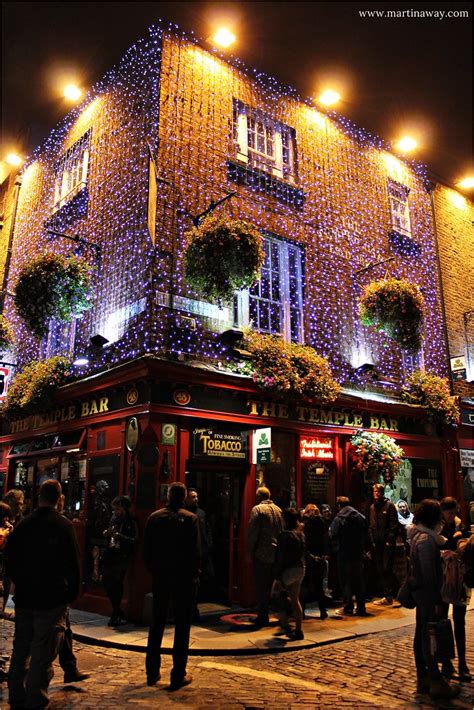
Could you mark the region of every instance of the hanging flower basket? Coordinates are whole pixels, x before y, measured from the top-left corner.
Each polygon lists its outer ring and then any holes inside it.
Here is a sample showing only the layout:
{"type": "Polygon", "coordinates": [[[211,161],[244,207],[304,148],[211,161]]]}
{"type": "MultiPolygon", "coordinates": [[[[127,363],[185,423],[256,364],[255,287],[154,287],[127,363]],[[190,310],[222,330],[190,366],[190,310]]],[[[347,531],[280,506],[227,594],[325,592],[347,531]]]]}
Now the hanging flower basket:
{"type": "Polygon", "coordinates": [[[340,391],[340,386],[332,377],[330,365],[325,358],[317,354],[313,348],[286,342],[281,337],[251,333],[246,338],[245,342],[247,349],[254,355],[250,365],[253,371],[253,378],[260,388],[271,393],[307,401],[331,402],[336,399],[340,391]]]}
{"type": "Polygon", "coordinates": [[[229,302],[237,290],[251,287],[260,277],[260,272],[265,257],[260,233],[252,224],[239,220],[229,220],[222,217],[210,216],[198,227],[194,228],[186,234],[187,246],[184,258],[186,280],[192,288],[200,293],[207,299],[229,302]]]}
{"type": "Polygon", "coordinates": [[[444,378],[417,370],[408,379],[402,391],[402,399],[407,402],[414,404],[418,404],[428,409],[431,415],[447,424],[455,426],[459,424],[460,418],[460,412],[456,398],[450,395],[448,381],[444,378]]]}
{"type": "Polygon", "coordinates": [[[26,263],[22,269],[17,282],[14,300],[18,312],[30,330],[37,338],[41,338],[48,332],[49,320],[53,318],[63,321],[69,321],[73,318],[81,316],[83,312],[91,308],[92,304],[92,293],[90,267],[84,259],[73,256],[69,258],[53,253],[47,253],[26,263]]]}
{"type": "Polygon", "coordinates": [[[424,311],[424,300],[419,288],[415,285],[406,281],[393,278],[371,283],[366,287],[360,301],[359,314],[362,323],[367,326],[372,326],[384,332],[405,350],[412,353],[416,352],[421,348],[424,311]]]}
{"type": "Polygon", "coordinates": [[[394,439],[385,434],[360,430],[350,439],[350,455],[358,470],[363,472],[366,480],[374,483],[383,482],[391,483],[399,471],[404,455],[403,449],[397,445],[394,439]]]}
{"type": "Polygon", "coordinates": [[[8,349],[13,345],[14,341],[13,333],[11,328],[9,324],[4,317],[0,315],[0,353],[8,349]]]}
{"type": "Polygon", "coordinates": [[[7,418],[13,419],[27,416],[49,408],[52,404],[52,397],[57,388],[66,382],[71,377],[71,361],[67,358],[56,356],[45,360],[32,362],[24,368],[22,372],[16,374],[8,390],[7,399],[2,412],[7,418]]]}

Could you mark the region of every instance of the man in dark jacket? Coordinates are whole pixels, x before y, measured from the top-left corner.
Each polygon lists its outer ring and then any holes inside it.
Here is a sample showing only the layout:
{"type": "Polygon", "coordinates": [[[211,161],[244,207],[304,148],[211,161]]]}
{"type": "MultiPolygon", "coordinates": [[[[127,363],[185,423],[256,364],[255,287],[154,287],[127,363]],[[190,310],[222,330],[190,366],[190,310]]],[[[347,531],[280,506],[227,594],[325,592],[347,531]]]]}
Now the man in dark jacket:
{"type": "Polygon", "coordinates": [[[153,513],[148,519],[145,530],[144,549],[145,563],[153,578],[153,621],[149,632],[146,659],[147,684],[152,687],[160,680],[161,654],[161,646],[169,605],[173,604],[175,628],[170,690],[175,690],[192,682],[192,677],[186,673],[191,623],[199,576],[201,551],[200,545],[199,522],[197,516],[184,508],[186,489],[183,483],[174,483],[169,487],[167,507],[153,513]]]}
{"type": "Polygon", "coordinates": [[[364,562],[364,555],[367,538],[367,526],[365,517],[350,505],[350,498],[339,496],[336,502],[338,511],[329,528],[329,533],[332,549],[337,554],[339,581],[343,595],[344,607],[336,612],[339,615],[352,615],[354,611],[353,595],[356,599],[356,616],[367,616],[365,605],[365,590],[363,570],[364,562]]]}
{"type": "Polygon", "coordinates": [[[38,509],[21,521],[9,536],[5,553],[7,571],[15,585],[15,633],[8,681],[9,687],[9,700],[12,708],[43,708],[49,703],[48,687],[53,675],[52,664],[55,658],[65,630],[65,618],[68,604],[76,599],[79,593],[80,581],[79,555],[73,524],[56,510],[62,492],[60,483],[55,480],[47,480],[40,487],[38,509]]]}
{"type": "Polygon", "coordinates": [[[382,606],[391,606],[399,586],[394,571],[396,544],[399,526],[397,510],[394,504],[384,497],[385,485],[376,483],[373,488],[374,503],[370,506],[369,517],[369,528],[373,559],[376,567],[378,579],[383,589],[383,597],[373,603],[382,606]]]}

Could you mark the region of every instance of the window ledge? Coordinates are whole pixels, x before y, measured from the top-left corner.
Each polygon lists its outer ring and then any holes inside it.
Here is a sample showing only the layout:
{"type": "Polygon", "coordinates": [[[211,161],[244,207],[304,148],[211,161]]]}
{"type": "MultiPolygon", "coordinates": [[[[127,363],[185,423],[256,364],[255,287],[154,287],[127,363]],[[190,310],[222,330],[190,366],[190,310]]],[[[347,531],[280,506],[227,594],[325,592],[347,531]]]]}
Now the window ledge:
{"type": "Polygon", "coordinates": [[[305,197],[303,190],[299,189],[284,181],[264,171],[256,169],[232,160],[227,160],[227,173],[228,179],[239,184],[248,186],[255,191],[267,194],[285,204],[301,209],[304,205],[305,197]]]}
{"type": "Polygon", "coordinates": [[[389,241],[393,248],[400,254],[407,256],[418,256],[421,252],[421,248],[419,244],[414,241],[412,237],[401,233],[395,230],[389,231],[389,241]]]}
{"type": "Polygon", "coordinates": [[[88,189],[85,184],[84,187],[79,191],[66,203],[45,221],[45,227],[53,227],[57,229],[64,229],[74,221],[87,215],[88,201],[88,189]]]}

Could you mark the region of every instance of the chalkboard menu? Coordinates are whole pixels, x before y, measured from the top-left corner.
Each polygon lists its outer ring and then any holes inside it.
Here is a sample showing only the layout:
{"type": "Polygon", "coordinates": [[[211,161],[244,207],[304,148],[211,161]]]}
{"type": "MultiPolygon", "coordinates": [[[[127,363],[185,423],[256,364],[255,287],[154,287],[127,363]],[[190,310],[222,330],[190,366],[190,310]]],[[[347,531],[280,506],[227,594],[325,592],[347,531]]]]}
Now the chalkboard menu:
{"type": "Polygon", "coordinates": [[[329,489],[331,474],[331,470],[327,464],[317,461],[302,467],[302,502],[303,506],[312,503],[319,505],[329,500],[329,489]]]}

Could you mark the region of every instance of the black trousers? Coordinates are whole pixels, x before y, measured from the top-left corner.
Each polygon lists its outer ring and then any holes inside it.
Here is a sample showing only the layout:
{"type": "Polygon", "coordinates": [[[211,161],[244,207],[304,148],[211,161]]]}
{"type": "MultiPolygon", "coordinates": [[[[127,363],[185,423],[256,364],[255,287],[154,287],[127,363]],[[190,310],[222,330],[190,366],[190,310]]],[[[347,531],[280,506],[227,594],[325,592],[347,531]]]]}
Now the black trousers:
{"type": "Polygon", "coordinates": [[[161,648],[164,631],[169,609],[173,610],[175,630],[172,656],[173,660],[173,667],[171,673],[171,681],[181,681],[186,674],[191,623],[198,585],[196,578],[182,578],[153,580],[153,622],[149,631],[146,658],[146,671],[148,679],[153,680],[157,679],[160,673],[161,663],[161,648]]]}
{"type": "Polygon", "coordinates": [[[111,559],[104,561],[103,577],[102,579],[105,590],[112,606],[112,617],[118,617],[121,613],[121,605],[124,589],[124,579],[126,574],[127,566],[126,561],[111,559]]]}
{"type": "MultiPolygon", "coordinates": [[[[452,604],[453,617],[454,635],[456,644],[459,666],[466,666],[466,636],[465,621],[467,606],[465,605],[460,605],[452,604]]],[[[443,618],[448,618],[449,604],[443,603],[443,618]]]]}
{"type": "Polygon", "coordinates": [[[365,601],[364,566],[363,556],[359,555],[343,555],[339,552],[338,557],[338,564],[339,580],[342,592],[344,604],[344,610],[347,612],[353,612],[354,605],[353,600],[354,595],[356,599],[357,612],[361,613],[365,612],[365,601]]]}
{"type": "Polygon", "coordinates": [[[64,672],[68,671],[74,673],[77,669],[77,660],[73,651],[73,635],[70,623],[69,613],[69,609],[67,609],[65,617],[65,623],[66,625],[63,639],[59,647],[58,659],[61,667],[64,672]]]}
{"type": "Polygon", "coordinates": [[[375,565],[378,577],[378,583],[382,588],[383,596],[387,598],[393,598],[397,594],[399,587],[398,581],[394,572],[395,556],[395,546],[377,545],[374,550],[375,565]]]}

